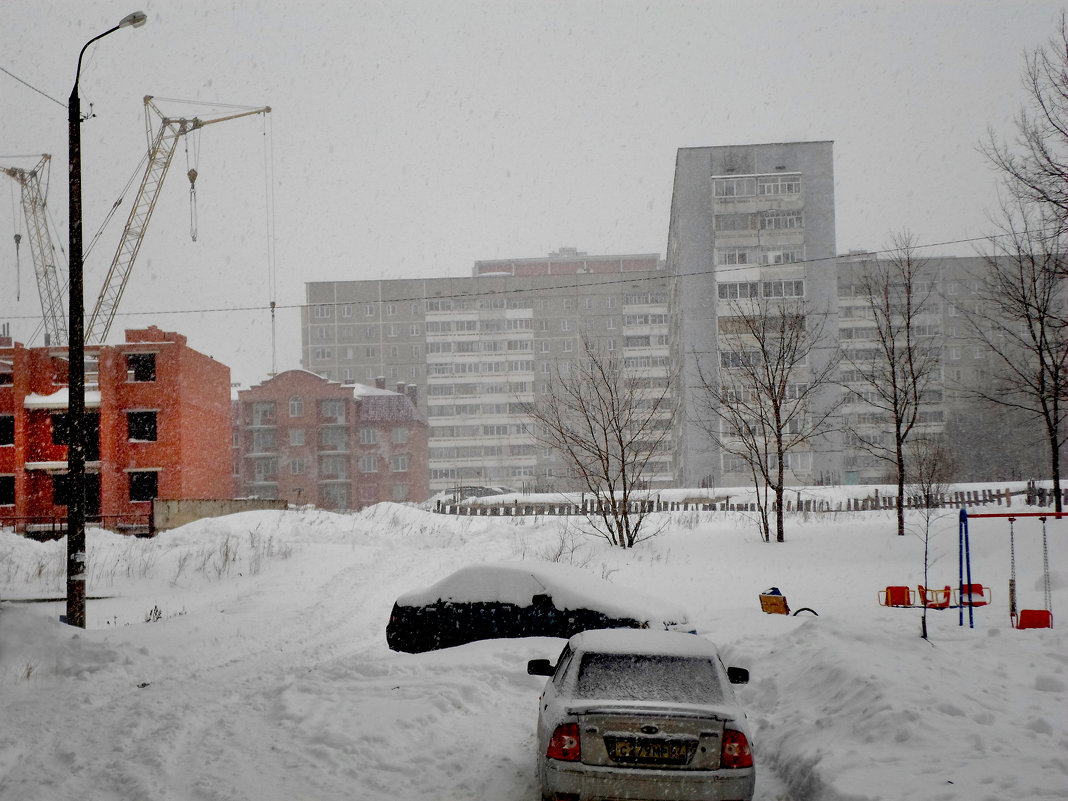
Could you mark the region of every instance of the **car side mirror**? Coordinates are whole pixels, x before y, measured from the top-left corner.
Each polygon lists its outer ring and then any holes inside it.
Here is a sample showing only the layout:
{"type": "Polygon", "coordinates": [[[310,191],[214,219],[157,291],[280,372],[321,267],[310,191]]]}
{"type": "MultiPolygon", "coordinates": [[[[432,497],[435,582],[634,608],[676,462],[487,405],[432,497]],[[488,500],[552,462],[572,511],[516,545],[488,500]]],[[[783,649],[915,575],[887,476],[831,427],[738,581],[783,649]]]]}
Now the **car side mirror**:
{"type": "Polygon", "coordinates": [[[555,666],[547,659],[536,659],[528,661],[527,669],[528,675],[552,676],[555,671],[555,666]]]}
{"type": "Polygon", "coordinates": [[[749,672],[747,669],[736,667],[727,667],[727,673],[728,679],[731,684],[747,684],[749,681],[749,672]]]}

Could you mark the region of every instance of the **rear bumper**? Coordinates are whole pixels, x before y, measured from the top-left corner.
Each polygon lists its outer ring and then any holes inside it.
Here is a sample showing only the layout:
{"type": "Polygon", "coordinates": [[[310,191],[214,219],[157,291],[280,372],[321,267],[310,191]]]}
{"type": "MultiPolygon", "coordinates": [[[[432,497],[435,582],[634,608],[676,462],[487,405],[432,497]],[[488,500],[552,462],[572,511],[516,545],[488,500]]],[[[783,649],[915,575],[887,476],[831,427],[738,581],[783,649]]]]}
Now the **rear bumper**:
{"type": "Polygon", "coordinates": [[[583,765],[544,758],[542,768],[542,795],[551,798],[554,793],[577,794],[582,801],[592,801],[603,798],[618,799],[641,799],[645,801],[751,801],[755,785],[755,768],[729,770],[699,771],[640,769],[583,765]]]}

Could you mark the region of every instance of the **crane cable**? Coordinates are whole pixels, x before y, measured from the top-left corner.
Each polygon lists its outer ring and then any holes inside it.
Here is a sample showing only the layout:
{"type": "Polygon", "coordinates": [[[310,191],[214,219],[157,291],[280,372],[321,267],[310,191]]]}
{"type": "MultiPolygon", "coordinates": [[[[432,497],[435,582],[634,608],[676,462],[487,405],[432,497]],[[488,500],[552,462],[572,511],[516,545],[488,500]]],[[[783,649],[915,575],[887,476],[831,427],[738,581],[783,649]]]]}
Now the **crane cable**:
{"type": "Polygon", "coordinates": [[[14,184],[12,184],[10,190],[11,203],[14,233],[14,237],[16,261],[16,301],[21,301],[21,274],[20,261],[21,225],[16,208],[14,196],[14,184]]]}
{"type": "Polygon", "coordinates": [[[265,114],[263,122],[265,188],[267,276],[269,299],[271,334],[271,376],[277,375],[276,346],[276,250],[274,181],[273,124],[269,115],[265,114]]]}
{"type": "Polygon", "coordinates": [[[192,135],[196,137],[193,144],[193,152],[192,165],[190,161],[189,135],[185,137],[184,146],[188,178],[190,183],[189,195],[190,199],[190,235],[193,242],[197,242],[197,235],[198,223],[196,203],[196,186],[195,182],[198,175],[197,166],[199,162],[199,131],[194,131],[192,135]]]}

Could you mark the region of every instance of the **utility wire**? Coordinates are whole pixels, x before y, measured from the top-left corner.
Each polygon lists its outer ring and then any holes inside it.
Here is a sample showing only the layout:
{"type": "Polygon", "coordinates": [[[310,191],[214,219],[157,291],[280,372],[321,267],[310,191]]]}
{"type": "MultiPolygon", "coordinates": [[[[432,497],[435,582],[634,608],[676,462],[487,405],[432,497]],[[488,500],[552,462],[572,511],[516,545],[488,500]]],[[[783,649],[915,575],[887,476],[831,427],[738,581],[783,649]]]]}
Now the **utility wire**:
{"type": "MultiPolygon", "coordinates": [[[[127,316],[205,314],[298,309],[316,306],[330,306],[335,307],[350,304],[354,301],[324,301],[306,303],[199,308],[176,310],[118,312],[116,316],[127,316]]],[[[433,300],[476,299],[482,297],[531,294],[550,289],[554,290],[588,288],[589,283],[560,283],[532,288],[513,288],[475,292],[462,292],[449,295],[435,295],[433,300]]],[[[665,271],[656,271],[654,275],[629,276],[598,282],[597,287],[623,284],[708,275],[704,272],[670,274],[665,271]]],[[[934,243],[913,245],[914,249],[941,247],[949,245],[970,243],[1015,235],[1012,232],[977,237],[957,239],[934,243]]],[[[427,300],[424,295],[376,300],[361,300],[357,302],[373,304],[419,302],[427,300]]],[[[832,256],[815,259],[808,259],[784,265],[767,265],[777,267],[788,267],[836,260],[840,258],[850,258],[849,253],[842,256],[832,256]]],[[[893,247],[853,254],[852,258],[871,257],[895,252],[900,249],[893,247]]],[[[716,275],[753,269],[762,265],[740,265],[716,268],[716,275]]],[[[8,319],[31,319],[29,315],[23,317],[14,316],[8,319]]],[[[366,325],[378,321],[378,315],[372,320],[367,320],[366,325]]],[[[457,279],[465,280],[468,276],[453,276],[457,279]]],[[[420,278],[399,280],[425,281],[420,278]]],[[[354,317],[353,325],[361,324],[354,317]]]]}
{"type": "Polygon", "coordinates": [[[64,108],[67,108],[67,104],[60,101],[37,88],[0,65],[0,70],[25,86],[64,108]]]}

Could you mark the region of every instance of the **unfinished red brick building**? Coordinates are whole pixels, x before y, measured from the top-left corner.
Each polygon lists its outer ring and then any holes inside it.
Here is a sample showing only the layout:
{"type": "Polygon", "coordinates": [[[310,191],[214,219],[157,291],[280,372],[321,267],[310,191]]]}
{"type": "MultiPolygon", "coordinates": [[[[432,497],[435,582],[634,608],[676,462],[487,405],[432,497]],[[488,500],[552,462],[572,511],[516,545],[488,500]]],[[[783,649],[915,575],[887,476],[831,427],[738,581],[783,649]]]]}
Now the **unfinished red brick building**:
{"type": "MultiPolygon", "coordinates": [[[[126,331],[123,345],[86,346],[86,483],[88,520],[118,530],[146,527],[154,499],[198,499],[228,497],[230,484],[230,368],[187,346],[185,336],[151,327],[126,331]]],[[[68,361],[66,347],[26,347],[8,338],[0,338],[0,523],[24,530],[64,525],[66,513],[67,454],[66,431],[68,361]]]]}
{"type": "Polygon", "coordinates": [[[415,387],[397,384],[397,391],[386,390],[382,378],[375,387],[332,382],[306,370],[289,370],[238,394],[234,410],[234,466],[235,496],[242,497],[278,498],[293,504],[312,504],[327,510],[356,510],[380,501],[420,502],[429,496],[428,422],[416,405],[415,387]]]}

